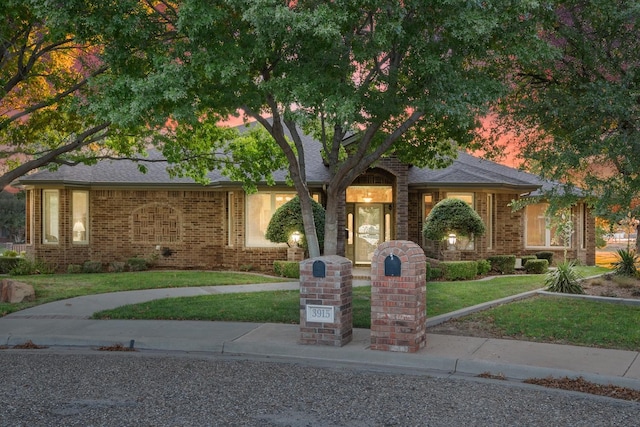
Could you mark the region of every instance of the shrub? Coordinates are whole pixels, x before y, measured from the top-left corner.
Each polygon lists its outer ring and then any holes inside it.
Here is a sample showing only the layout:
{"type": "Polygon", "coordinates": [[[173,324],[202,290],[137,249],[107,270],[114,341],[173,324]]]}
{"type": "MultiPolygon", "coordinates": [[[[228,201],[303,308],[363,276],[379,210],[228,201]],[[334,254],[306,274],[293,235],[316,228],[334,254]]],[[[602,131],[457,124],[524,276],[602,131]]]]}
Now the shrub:
{"type": "Polygon", "coordinates": [[[524,268],[529,260],[536,260],[538,259],[537,256],[533,255],[526,255],[521,257],[521,266],[524,268]]]}
{"type": "Polygon", "coordinates": [[[276,275],[289,278],[300,278],[300,269],[298,261],[274,261],[274,271],[276,275]]]}
{"type": "Polygon", "coordinates": [[[19,276],[24,275],[47,274],[52,274],[56,271],[56,266],[52,264],[48,264],[42,261],[38,260],[33,260],[22,258],[15,258],[20,260],[9,272],[10,275],[19,276]]]}
{"type": "Polygon", "coordinates": [[[78,264],[69,264],[67,267],[67,273],[70,274],[77,274],[82,272],[82,266],[78,264]]]}
{"type": "Polygon", "coordinates": [[[515,262],[516,258],[515,255],[495,255],[487,258],[491,264],[492,271],[502,274],[513,274],[515,270],[515,262]]]}
{"type": "Polygon", "coordinates": [[[18,256],[18,254],[16,251],[12,250],[6,250],[2,255],[2,256],[7,257],[13,258],[18,256]]]}
{"type": "Polygon", "coordinates": [[[429,265],[431,264],[427,264],[427,280],[436,280],[442,278],[443,274],[442,268],[438,267],[433,267],[429,265]]]}
{"type": "MultiPolygon", "coordinates": [[[[272,242],[277,243],[288,243],[293,232],[297,231],[301,233],[301,238],[299,245],[307,250],[307,244],[304,233],[304,227],[300,200],[297,196],[277,209],[271,219],[266,230],[265,237],[272,242]]],[[[321,205],[313,200],[311,200],[317,237],[321,252],[324,246],[325,209],[321,205]]]]}
{"type": "Polygon", "coordinates": [[[529,259],[524,265],[524,269],[527,273],[534,274],[542,274],[548,272],[549,265],[547,259],[529,259]]]}
{"type": "Polygon", "coordinates": [[[148,269],[148,265],[146,260],[142,258],[134,257],[135,258],[130,258],[127,260],[127,264],[129,271],[144,271],[148,269]]]}
{"type": "Polygon", "coordinates": [[[102,272],[102,263],[98,261],[87,261],[83,264],[82,269],[83,273],[98,273],[102,272]]]}
{"type": "Polygon", "coordinates": [[[638,257],[633,250],[618,249],[617,254],[620,259],[612,263],[616,275],[634,277],[637,273],[637,265],[639,261],[638,257]]]}
{"type": "Polygon", "coordinates": [[[556,269],[548,272],[545,280],[546,290],[553,292],[576,294],[584,294],[584,290],[580,284],[581,277],[576,270],[573,262],[566,261],[559,264],[556,269]]]}
{"type": "Polygon", "coordinates": [[[554,253],[549,251],[540,251],[542,252],[538,252],[535,254],[538,259],[545,259],[548,261],[549,265],[549,266],[553,265],[553,259],[554,253]]]}
{"type": "Polygon", "coordinates": [[[476,276],[478,268],[476,261],[446,261],[441,264],[444,270],[444,280],[471,280],[476,276]]]}
{"type": "Polygon", "coordinates": [[[109,267],[109,271],[117,273],[125,271],[126,263],[124,262],[119,261],[115,261],[110,263],[109,267]]]}
{"type": "Polygon", "coordinates": [[[24,259],[16,257],[12,257],[0,256],[0,274],[6,274],[8,273],[14,268],[22,261],[24,261],[24,259]]]}
{"type": "Polygon", "coordinates": [[[483,259],[477,261],[477,274],[481,276],[485,275],[491,271],[491,262],[488,260],[483,259]]]}
{"type": "Polygon", "coordinates": [[[451,232],[468,237],[485,234],[485,227],[480,216],[465,202],[459,199],[451,198],[453,199],[445,199],[437,203],[426,218],[422,231],[425,238],[432,240],[441,240],[451,232]]]}

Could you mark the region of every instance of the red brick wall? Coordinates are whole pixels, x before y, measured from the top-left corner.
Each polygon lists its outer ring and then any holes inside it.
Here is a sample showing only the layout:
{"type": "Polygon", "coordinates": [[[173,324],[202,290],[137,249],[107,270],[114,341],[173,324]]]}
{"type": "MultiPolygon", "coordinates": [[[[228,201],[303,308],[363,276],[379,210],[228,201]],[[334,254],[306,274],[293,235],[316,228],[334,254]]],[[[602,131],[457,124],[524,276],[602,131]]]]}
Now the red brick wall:
{"type": "MultiPolygon", "coordinates": [[[[493,243],[491,249],[488,248],[488,234],[476,238],[474,251],[460,251],[460,259],[465,260],[484,259],[493,255],[513,254],[517,256],[528,255],[548,249],[529,249],[525,247],[525,209],[519,210],[514,212],[509,204],[520,196],[515,193],[493,193],[494,212],[493,243]]],[[[412,191],[409,195],[408,219],[409,229],[409,240],[422,244],[422,226],[424,220],[422,210],[422,193],[432,193],[434,205],[446,196],[446,190],[425,190],[423,191],[412,191]]],[[[579,239],[582,232],[575,232],[572,238],[571,248],[567,252],[568,259],[577,260],[587,265],[595,265],[595,220],[589,211],[587,216],[586,225],[587,240],[586,249],[581,249],[579,239]]],[[[475,209],[487,226],[488,220],[487,192],[481,192],[475,191],[475,209]]],[[[422,246],[429,258],[442,259],[445,248],[443,243],[428,241],[422,246]]],[[[560,248],[551,250],[554,254],[554,260],[561,260],[564,255],[564,249],[560,248]]],[[[573,213],[576,231],[580,223],[578,219],[580,210],[575,206],[573,213]]],[[[465,191],[463,188],[454,191],[465,191]]]]}
{"type": "MultiPolygon", "coordinates": [[[[29,251],[38,258],[47,260],[58,265],[58,269],[64,271],[69,264],[81,264],[87,261],[101,261],[106,267],[113,261],[125,261],[132,257],[155,259],[157,268],[196,269],[242,268],[246,269],[271,270],[273,261],[286,259],[286,248],[244,248],[244,197],[241,191],[235,192],[234,205],[235,218],[237,222],[231,243],[227,231],[227,209],[228,199],[226,191],[171,191],[149,190],[91,190],[89,198],[89,245],[71,242],[71,190],[60,190],[60,241],[53,245],[42,245],[42,224],[40,214],[36,215],[34,226],[34,241],[29,251]],[[165,248],[171,251],[170,255],[164,257],[165,248]]],[[[36,189],[34,193],[34,211],[41,213],[42,193],[36,189]]]]}

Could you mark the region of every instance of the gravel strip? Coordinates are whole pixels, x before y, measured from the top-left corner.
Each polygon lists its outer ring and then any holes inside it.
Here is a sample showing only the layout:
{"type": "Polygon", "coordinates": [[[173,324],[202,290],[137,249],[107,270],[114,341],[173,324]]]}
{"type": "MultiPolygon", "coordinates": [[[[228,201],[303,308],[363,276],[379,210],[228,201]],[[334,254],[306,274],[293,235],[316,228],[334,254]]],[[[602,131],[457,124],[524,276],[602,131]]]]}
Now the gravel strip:
{"type": "Polygon", "coordinates": [[[362,370],[346,367],[321,368],[302,364],[222,358],[203,355],[165,355],[154,353],[65,352],[44,350],[2,350],[0,354],[0,376],[2,383],[0,398],[0,426],[323,426],[549,426],[637,426],[640,404],[636,403],[495,380],[463,378],[444,378],[362,370]]]}

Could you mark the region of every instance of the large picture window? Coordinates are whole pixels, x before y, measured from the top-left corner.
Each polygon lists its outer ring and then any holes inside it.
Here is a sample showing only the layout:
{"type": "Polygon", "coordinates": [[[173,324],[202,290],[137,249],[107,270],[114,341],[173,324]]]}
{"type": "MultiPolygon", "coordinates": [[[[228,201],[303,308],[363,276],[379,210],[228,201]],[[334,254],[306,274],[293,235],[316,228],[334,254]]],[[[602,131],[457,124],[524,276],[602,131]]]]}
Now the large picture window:
{"type": "Polygon", "coordinates": [[[72,227],[73,243],[88,243],[88,192],[84,191],[72,191],[72,227]]]}
{"type": "MultiPolygon", "coordinates": [[[[469,205],[470,207],[475,209],[474,193],[470,192],[449,192],[445,195],[447,199],[458,199],[463,201],[469,205]]],[[[466,237],[468,236],[457,236],[456,248],[459,250],[465,250],[470,251],[475,249],[475,240],[474,236],[466,237]]]]}
{"type": "Polygon", "coordinates": [[[548,204],[545,203],[526,205],[526,247],[558,247],[562,246],[562,242],[557,237],[554,229],[550,228],[548,219],[546,215],[548,204]]]}
{"type": "Polygon", "coordinates": [[[247,195],[246,210],[246,247],[273,247],[284,245],[271,242],[265,238],[265,233],[272,216],[278,208],[295,197],[296,193],[290,192],[257,192],[259,193],[247,195]]]}
{"type": "Polygon", "coordinates": [[[42,224],[43,230],[43,243],[48,244],[54,244],[59,242],[59,194],[58,190],[43,190],[43,202],[42,206],[43,212],[42,218],[43,218],[42,224]]]}

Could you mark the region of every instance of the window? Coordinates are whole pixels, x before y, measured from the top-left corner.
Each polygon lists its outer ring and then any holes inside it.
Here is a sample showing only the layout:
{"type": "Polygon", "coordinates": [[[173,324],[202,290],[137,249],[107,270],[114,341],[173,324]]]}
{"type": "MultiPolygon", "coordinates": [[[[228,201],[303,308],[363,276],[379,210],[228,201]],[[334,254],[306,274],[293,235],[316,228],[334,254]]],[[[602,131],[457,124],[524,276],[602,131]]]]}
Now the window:
{"type": "Polygon", "coordinates": [[[580,248],[584,250],[587,246],[587,236],[588,234],[587,229],[588,219],[587,214],[587,210],[585,204],[579,204],[579,226],[578,228],[580,232],[579,238],[580,244],[580,248]]]}
{"type": "Polygon", "coordinates": [[[493,244],[494,214],[494,199],[493,194],[487,194],[487,212],[486,227],[487,249],[493,249],[493,244]]]}
{"type": "Polygon", "coordinates": [[[73,237],[72,241],[75,243],[88,243],[88,192],[84,191],[73,191],[72,194],[72,233],[73,237]]]}
{"type": "MultiPolygon", "coordinates": [[[[445,195],[447,199],[458,199],[463,201],[473,208],[474,208],[474,193],[470,192],[449,192],[445,195]]],[[[474,250],[475,248],[474,240],[475,240],[473,236],[468,237],[466,236],[457,236],[456,248],[459,250],[474,250]]]]}
{"type": "Polygon", "coordinates": [[[246,209],[246,247],[272,247],[281,246],[281,244],[276,244],[268,240],[264,237],[271,218],[277,209],[285,203],[291,200],[296,194],[292,192],[285,193],[283,192],[260,192],[247,196],[246,209]]]}
{"type": "Polygon", "coordinates": [[[549,221],[546,215],[548,204],[545,203],[526,205],[526,226],[525,230],[526,236],[526,247],[562,247],[562,242],[555,234],[555,230],[549,227],[549,221]]]}
{"type": "Polygon", "coordinates": [[[227,245],[231,247],[235,246],[235,197],[233,192],[227,192],[227,230],[228,234],[227,239],[227,245]]]}
{"type": "Polygon", "coordinates": [[[43,220],[42,224],[43,230],[43,243],[50,244],[58,243],[59,239],[59,194],[58,190],[43,190],[43,220]]]}

